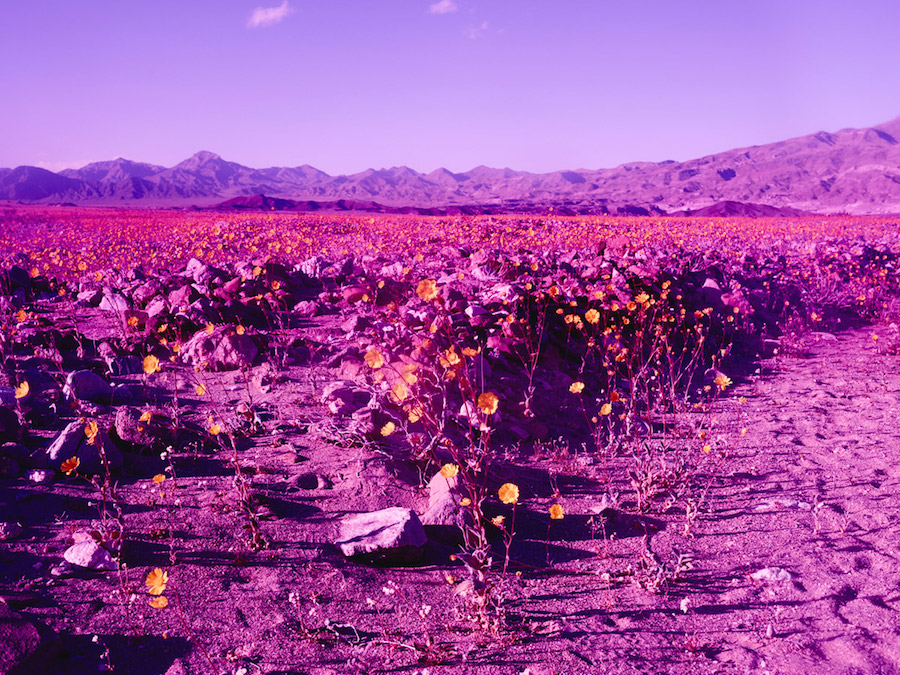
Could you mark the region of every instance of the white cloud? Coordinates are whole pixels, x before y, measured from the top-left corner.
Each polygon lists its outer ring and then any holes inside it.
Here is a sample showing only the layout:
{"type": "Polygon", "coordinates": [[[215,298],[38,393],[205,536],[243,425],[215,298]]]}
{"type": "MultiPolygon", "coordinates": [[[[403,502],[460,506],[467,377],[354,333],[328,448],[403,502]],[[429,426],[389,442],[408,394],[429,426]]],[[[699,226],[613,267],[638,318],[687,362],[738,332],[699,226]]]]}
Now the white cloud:
{"type": "Polygon", "coordinates": [[[280,6],[268,8],[256,8],[252,13],[247,23],[248,28],[264,27],[276,24],[285,18],[294,11],[289,5],[287,0],[283,0],[280,6]]]}
{"type": "Polygon", "coordinates": [[[489,25],[487,21],[483,21],[479,26],[471,26],[467,28],[464,32],[466,36],[470,39],[477,39],[482,37],[483,33],[487,30],[489,25]]]}
{"type": "Polygon", "coordinates": [[[429,12],[433,14],[446,14],[458,11],[458,6],[454,0],[440,0],[430,5],[429,12]]]}

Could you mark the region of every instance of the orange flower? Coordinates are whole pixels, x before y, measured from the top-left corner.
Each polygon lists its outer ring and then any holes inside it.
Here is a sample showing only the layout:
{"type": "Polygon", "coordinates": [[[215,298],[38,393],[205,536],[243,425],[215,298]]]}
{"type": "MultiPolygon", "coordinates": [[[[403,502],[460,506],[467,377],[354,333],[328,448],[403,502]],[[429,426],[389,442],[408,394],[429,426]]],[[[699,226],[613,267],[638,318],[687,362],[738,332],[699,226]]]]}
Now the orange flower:
{"type": "Polygon", "coordinates": [[[588,323],[595,324],[599,323],[600,316],[600,312],[596,309],[591,308],[585,312],[585,319],[588,323]]]}
{"type": "Polygon", "coordinates": [[[152,608],[159,609],[164,609],[169,605],[168,601],[166,597],[159,595],[161,596],[154,597],[150,599],[149,604],[152,608]]]}
{"type": "Polygon", "coordinates": [[[559,504],[557,503],[550,506],[549,511],[551,519],[563,519],[564,515],[564,508],[559,504]]]}
{"type": "Polygon", "coordinates": [[[486,415],[490,415],[496,413],[499,405],[499,400],[495,393],[490,392],[485,392],[478,396],[477,402],[478,408],[486,415]]]}
{"type": "Polygon", "coordinates": [[[459,468],[456,464],[448,463],[442,466],[440,470],[440,474],[447,479],[455,477],[459,473],[459,468]]]}
{"type": "Polygon", "coordinates": [[[22,383],[15,387],[15,398],[20,399],[26,397],[30,391],[30,387],[27,381],[23,381],[22,383]]]}
{"type": "Polygon", "coordinates": [[[76,457],[72,457],[69,459],[64,461],[61,465],[60,470],[68,475],[70,475],[77,469],[80,464],[80,460],[76,457]]]}
{"type": "Polygon", "coordinates": [[[376,370],[384,366],[384,359],[380,351],[375,348],[371,348],[366,353],[364,357],[365,362],[371,369],[376,370]]]}
{"type": "Polygon", "coordinates": [[[422,299],[426,301],[430,301],[438,296],[438,289],[435,280],[431,279],[424,279],[418,283],[416,290],[417,295],[422,299]]]}
{"type": "Polygon", "coordinates": [[[501,501],[506,504],[516,504],[519,499],[519,490],[518,486],[512,483],[505,483],[499,488],[498,495],[501,501]]]}
{"type": "Polygon", "coordinates": [[[160,596],[165,591],[168,578],[168,573],[160,568],[158,567],[149,572],[145,580],[145,584],[148,588],[148,592],[152,595],[160,596]]]}
{"type": "Polygon", "coordinates": [[[380,434],[384,437],[390,436],[395,430],[396,426],[393,421],[389,421],[384,425],[380,428],[380,434]]]}
{"type": "Polygon", "coordinates": [[[606,403],[601,406],[600,410],[600,414],[606,416],[611,414],[612,410],[612,406],[610,403],[606,403]]]}
{"type": "Polygon", "coordinates": [[[715,378],[714,382],[719,389],[723,391],[729,386],[733,384],[732,380],[727,375],[721,374],[715,378]]]}
{"type": "Polygon", "coordinates": [[[153,483],[156,484],[160,484],[166,480],[166,476],[164,474],[160,473],[161,474],[156,474],[152,479],[153,483]]]}
{"type": "Polygon", "coordinates": [[[94,444],[97,436],[99,432],[99,428],[96,421],[90,421],[85,424],[84,432],[87,439],[88,444],[94,444]]]}
{"type": "Polygon", "coordinates": [[[582,381],[576,381],[571,384],[569,388],[570,393],[579,394],[583,392],[585,385],[582,381]]]}
{"type": "Polygon", "coordinates": [[[159,360],[156,356],[152,355],[147,355],[143,360],[143,369],[146,374],[152,374],[160,371],[160,367],[159,360]]]}

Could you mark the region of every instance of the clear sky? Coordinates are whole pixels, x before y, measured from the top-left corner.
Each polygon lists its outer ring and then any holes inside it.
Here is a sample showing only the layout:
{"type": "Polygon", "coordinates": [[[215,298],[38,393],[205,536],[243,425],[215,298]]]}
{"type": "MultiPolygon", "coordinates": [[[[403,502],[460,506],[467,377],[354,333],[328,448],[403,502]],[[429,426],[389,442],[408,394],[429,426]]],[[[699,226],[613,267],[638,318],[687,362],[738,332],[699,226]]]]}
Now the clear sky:
{"type": "Polygon", "coordinates": [[[1,0],[0,5],[0,167],[33,164],[54,170],[118,156],[170,166],[203,149],[252,167],[311,165],[333,174],[402,165],[426,172],[442,166],[460,172],[481,164],[535,171],[611,167],[627,161],[682,159],[819,131],[870,126],[900,116],[900,0],[275,0],[1,0]]]}

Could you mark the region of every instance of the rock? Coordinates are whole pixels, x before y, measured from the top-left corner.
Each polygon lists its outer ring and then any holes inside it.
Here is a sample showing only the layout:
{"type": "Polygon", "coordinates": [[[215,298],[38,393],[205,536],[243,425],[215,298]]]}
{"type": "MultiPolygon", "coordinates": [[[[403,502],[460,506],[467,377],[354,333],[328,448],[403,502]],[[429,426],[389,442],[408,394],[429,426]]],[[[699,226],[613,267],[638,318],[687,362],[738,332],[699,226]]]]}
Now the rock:
{"type": "Polygon", "coordinates": [[[371,323],[368,319],[360,315],[353,315],[341,324],[341,328],[344,332],[348,333],[361,332],[370,327],[371,323]]]}
{"type": "Polygon", "coordinates": [[[27,477],[30,482],[37,484],[47,484],[52,483],[55,478],[55,473],[47,469],[34,469],[28,472],[27,477]]]}
{"type": "Polygon", "coordinates": [[[377,511],[346,516],[341,520],[339,536],[336,544],[346,557],[363,557],[370,562],[391,563],[415,562],[421,558],[426,540],[426,535],[422,524],[414,511],[400,507],[393,507],[377,511]]]}
{"type": "Polygon", "coordinates": [[[353,387],[351,383],[343,381],[337,381],[326,386],[323,390],[321,400],[333,415],[350,415],[367,406],[371,399],[371,394],[367,391],[353,387]]]}
{"type": "Polygon", "coordinates": [[[18,462],[10,457],[0,456],[0,478],[7,479],[17,478],[21,472],[21,468],[18,462]]]}
{"type": "Polygon", "coordinates": [[[238,334],[235,329],[219,326],[211,333],[202,330],[195,334],[183,347],[180,354],[182,360],[196,367],[205,368],[215,371],[249,368],[253,363],[258,353],[258,347],[252,338],[245,334],[238,334]]]}
{"type": "Polygon", "coordinates": [[[112,387],[100,376],[88,370],[78,370],[69,374],[62,392],[68,397],[84,401],[109,403],[112,396],[112,387]]]}
{"type": "Polygon", "coordinates": [[[370,296],[368,287],[364,285],[353,285],[345,287],[341,290],[342,298],[349,304],[355,304],[370,296]]]}
{"type": "Polygon", "coordinates": [[[21,465],[28,464],[30,453],[24,446],[19,443],[13,442],[8,442],[0,446],[0,455],[10,458],[14,460],[21,465]]]}
{"type": "Polygon", "coordinates": [[[15,442],[21,439],[22,432],[21,423],[15,411],[6,407],[0,407],[0,442],[5,443],[15,442]]]}
{"type": "Polygon", "coordinates": [[[55,632],[43,625],[11,610],[5,601],[0,601],[0,673],[7,673],[11,675],[24,675],[28,673],[51,673],[51,661],[59,648],[59,638],[55,632]]]}
{"type": "Polygon", "coordinates": [[[89,443],[85,433],[85,421],[76,421],[69,424],[50,445],[47,451],[48,465],[51,469],[60,470],[62,463],[73,457],[77,457],[80,463],[77,469],[79,473],[90,474],[97,474],[105,471],[100,452],[101,448],[106,455],[106,461],[112,471],[122,466],[123,458],[121,453],[111,440],[107,433],[101,429],[98,433],[94,443],[89,443]]]}
{"type": "Polygon", "coordinates": [[[125,313],[129,308],[129,303],[125,297],[116,293],[105,293],[99,304],[99,308],[103,310],[111,311],[119,313],[125,313]]]}
{"type": "Polygon", "coordinates": [[[174,434],[171,428],[171,421],[164,415],[152,413],[149,420],[140,420],[145,411],[132,407],[122,407],[117,410],[114,427],[117,437],[126,443],[139,448],[151,446],[164,446],[174,442],[174,434]]]}
{"type": "Polygon", "coordinates": [[[0,541],[9,541],[15,539],[21,535],[24,530],[20,524],[13,522],[0,522],[0,541]]]}
{"type": "Polygon", "coordinates": [[[126,375],[139,374],[143,373],[142,365],[142,361],[139,357],[132,355],[125,355],[123,356],[117,356],[107,359],[107,365],[110,376],[117,377],[126,375]]]}
{"type": "Polygon", "coordinates": [[[788,571],[779,567],[767,567],[759,570],[750,574],[751,578],[758,581],[789,581],[792,577],[788,571]]]}
{"type": "Polygon", "coordinates": [[[302,317],[311,318],[317,316],[321,313],[320,309],[321,309],[320,303],[315,301],[303,300],[294,305],[293,311],[302,317]]]}
{"type": "Polygon", "coordinates": [[[113,559],[109,551],[101,546],[94,539],[80,541],[74,544],[65,551],[63,556],[65,561],[73,565],[83,568],[100,571],[114,571],[118,569],[118,565],[113,559]]]}
{"type": "Polygon", "coordinates": [[[429,496],[429,504],[428,508],[421,518],[423,525],[461,527],[465,526],[467,510],[459,505],[463,497],[460,492],[458,475],[448,479],[438,472],[429,482],[428,486],[429,496]]]}

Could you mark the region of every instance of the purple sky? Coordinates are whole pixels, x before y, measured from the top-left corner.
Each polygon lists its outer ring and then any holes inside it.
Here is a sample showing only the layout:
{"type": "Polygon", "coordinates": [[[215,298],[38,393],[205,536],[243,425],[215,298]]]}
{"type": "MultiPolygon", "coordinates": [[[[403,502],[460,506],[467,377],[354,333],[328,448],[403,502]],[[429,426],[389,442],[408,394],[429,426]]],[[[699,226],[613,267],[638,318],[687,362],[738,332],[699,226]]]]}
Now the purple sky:
{"type": "Polygon", "coordinates": [[[817,131],[870,126],[900,116],[900,3],[895,0],[554,0],[286,0],[62,0],[5,0],[0,7],[0,166],[37,165],[54,170],[118,156],[170,166],[203,148],[250,167],[312,165],[333,174],[404,164],[424,172],[443,166],[458,172],[482,164],[536,171],[609,167],[631,160],[682,160],[739,146],[760,144],[817,131]]]}

